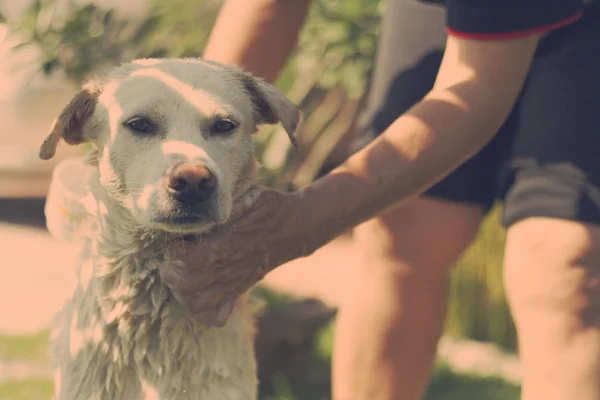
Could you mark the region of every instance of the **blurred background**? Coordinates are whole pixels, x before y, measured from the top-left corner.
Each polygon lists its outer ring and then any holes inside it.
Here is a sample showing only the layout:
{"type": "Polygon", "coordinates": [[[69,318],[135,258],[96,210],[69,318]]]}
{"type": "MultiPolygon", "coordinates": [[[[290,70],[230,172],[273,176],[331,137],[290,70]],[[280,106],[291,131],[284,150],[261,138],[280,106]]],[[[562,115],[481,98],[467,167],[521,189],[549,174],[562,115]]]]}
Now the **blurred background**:
{"type": "MultiPolygon", "coordinates": [[[[49,320],[68,294],[77,246],[52,239],[46,230],[43,208],[53,166],[63,159],[82,154],[82,148],[61,146],[54,160],[43,162],[37,158],[38,149],[53,120],[87,76],[102,73],[119,62],[141,57],[199,56],[223,0],[98,0],[91,2],[64,0],[0,0],[0,400],[48,400],[52,389],[47,328],[49,320]]],[[[381,14],[385,9],[385,0],[315,0],[296,52],[277,83],[303,110],[306,117],[298,135],[300,148],[291,151],[285,133],[278,128],[262,129],[255,139],[266,185],[287,189],[305,185],[345,158],[354,133],[354,125],[369,84],[381,14]]],[[[307,258],[287,264],[270,274],[253,293],[264,301],[257,313],[259,332],[256,343],[261,382],[261,399],[317,400],[329,399],[332,336],[337,306],[349,292],[358,260],[349,233],[307,258]]],[[[504,239],[497,206],[486,220],[477,240],[454,269],[451,304],[445,335],[439,346],[438,359],[426,399],[518,400],[520,376],[515,334],[503,291],[501,267],[504,239]]]]}

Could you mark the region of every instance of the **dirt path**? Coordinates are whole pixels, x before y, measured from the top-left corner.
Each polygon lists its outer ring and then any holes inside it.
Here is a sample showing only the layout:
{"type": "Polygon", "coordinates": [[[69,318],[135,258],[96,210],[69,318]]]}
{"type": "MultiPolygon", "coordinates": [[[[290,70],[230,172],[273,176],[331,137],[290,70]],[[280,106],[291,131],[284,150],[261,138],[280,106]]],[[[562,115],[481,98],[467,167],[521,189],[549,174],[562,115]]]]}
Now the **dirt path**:
{"type": "Polygon", "coordinates": [[[76,246],[60,242],[54,239],[44,230],[3,223],[0,223],[0,241],[2,248],[0,255],[0,273],[2,277],[0,281],[0,332],[7,333],[32,333],[46,327],[50,318],[60,307],[72,282],[72,270],[77,252],[76,246]]]}

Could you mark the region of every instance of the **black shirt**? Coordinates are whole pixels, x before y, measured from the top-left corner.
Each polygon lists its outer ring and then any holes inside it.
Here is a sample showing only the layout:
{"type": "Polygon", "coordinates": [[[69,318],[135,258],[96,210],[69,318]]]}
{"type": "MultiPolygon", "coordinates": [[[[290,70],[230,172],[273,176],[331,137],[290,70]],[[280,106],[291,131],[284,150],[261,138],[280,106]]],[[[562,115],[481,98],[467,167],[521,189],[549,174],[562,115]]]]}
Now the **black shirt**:
{"type": "Polygon", "coordinates": [[[445,4],[447,11],[447,29],[449,34],[460,37],[478,39],[495,39],[512,38],[547,32],[567,25],[580,18],[589,0],[445,0],[422,0],[424,1],[445,4]]]}

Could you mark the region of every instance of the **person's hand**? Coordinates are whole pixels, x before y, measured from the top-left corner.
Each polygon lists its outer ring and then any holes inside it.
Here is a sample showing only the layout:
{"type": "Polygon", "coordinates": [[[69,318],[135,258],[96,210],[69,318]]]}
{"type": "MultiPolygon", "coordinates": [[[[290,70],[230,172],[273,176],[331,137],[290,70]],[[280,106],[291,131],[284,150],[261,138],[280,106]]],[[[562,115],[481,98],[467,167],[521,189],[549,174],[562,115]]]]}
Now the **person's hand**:
{"type": "Polygon", "coordinates": [[[232,311],[237,298],[265,276],[272,269],[286,262],[310,253],[303,244],[301,221],[303,217],[297,204],[301,200],[298,196],[263,188],[251,188],[234,206],[232,217],[228,223],[208,233],[195,237],[188,237],[170,242],[167,248],[165,265],[160,270],[165,282],[170,288],[175,298],[191,312],[199,317],[206,325],[221,326],[225,323],[232,311]]]}

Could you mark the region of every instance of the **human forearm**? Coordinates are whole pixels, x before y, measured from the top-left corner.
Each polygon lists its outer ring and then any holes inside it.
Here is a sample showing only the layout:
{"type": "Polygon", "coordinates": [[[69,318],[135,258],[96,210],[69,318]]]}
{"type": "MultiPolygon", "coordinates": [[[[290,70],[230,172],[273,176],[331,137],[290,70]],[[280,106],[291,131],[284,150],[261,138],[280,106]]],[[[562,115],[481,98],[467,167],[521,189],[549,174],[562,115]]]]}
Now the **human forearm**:
{"type": "Polygon", "coordinates": [[[310,198],[307,203],[314,204],[316,220],[307,220],[317,235],[312,237],[315,242],[308,245],[309,250],[313,250],[345,231],[375,216],[394,204],[420,194],[482,148],[493,136],[494,130],[475,134],[465,126],[474,122],[464,115],[468,112],[452,102],[437,100],[437,96],[420,102],[413,110],[401,117],[380,137],[364,149],[351,157],[342,165],[326,176],[300,192],[303,198],[310,198]],[[442,113],[453,125],[437,130],[436,126],[442,113]]]}
{"type": "Polygon", "coordinates": [[[304,22],[312,0],[227,0],[223,7],[213,29],[204,53],[204,58],[228,64],[235,64],[268,81],[274,81],[295,47],[300,30],[304,22]]]}
{"type": "MultiPolygon", "coordinates": [[[[317,248],[342,232],[375,216],[394,204],[419,194],[441,179],[479,150],[493,137],[512,108],[526,75],[535,46],[535,40],[531,39],[516,44],[516,62],[496,65],[493,58],[479,53],[476,60],[469,60],[470,55],[461,48],[453,48],[450,44],[435,87],[426,98],[394,122],[382,136],[325,177],[299,192],[302,197],[302,203],[312,207],[313,213],[301,212],[311,217],[301,222],[311,234],[310,243],[306,243],[308,252],[317,248]]],[[[499,44],[492,55],[499,60],[512,54],[499,44]]]]}

